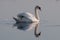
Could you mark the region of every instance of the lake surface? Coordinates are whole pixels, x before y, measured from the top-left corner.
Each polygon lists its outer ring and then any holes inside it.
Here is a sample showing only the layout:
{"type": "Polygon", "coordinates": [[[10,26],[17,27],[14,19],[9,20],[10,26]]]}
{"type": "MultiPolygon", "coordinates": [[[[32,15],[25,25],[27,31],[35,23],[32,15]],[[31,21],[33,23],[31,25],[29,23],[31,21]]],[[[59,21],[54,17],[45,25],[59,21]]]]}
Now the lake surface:
{"type": "Polygon", "coordinates": [[[41,6],[42,10],[40,13],[39,11],[40,15],[39,13],[40,19],[39,29],[38,29],[41,33],[41,37],[40,35],[39,40],[60,40],[60,1],[52,0],[0,0],[0,40],[36,40],[36,38],[34,34],[34,27],[33,29],[29,31],[25,31],[17,29],[18,28],[13,26],[13,25],[15,22],[12,18],[12,17],[16,17],[17,14],[24,11],[25,12],[29,12],[33,14],[34,16],[34,7],[37,5],[41,6]],[[12,20],[12,21],[11,22],[11,20],[12,20]]]}

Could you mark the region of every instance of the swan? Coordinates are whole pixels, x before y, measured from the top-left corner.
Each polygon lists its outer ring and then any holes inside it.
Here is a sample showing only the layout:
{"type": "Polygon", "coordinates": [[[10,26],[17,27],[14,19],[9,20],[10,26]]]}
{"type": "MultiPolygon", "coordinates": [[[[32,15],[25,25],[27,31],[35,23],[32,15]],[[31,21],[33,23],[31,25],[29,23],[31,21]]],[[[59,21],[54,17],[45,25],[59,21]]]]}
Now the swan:
{"type": "MultiPolygon", "coordinates": [[[[34,17],[31,13],[27,12],[19,13],[17,16],[18,18],[13,17],[13,18],[16,22],[16,24],[21,23],[19,22],[24,22],[31,23],[35,22],[39,23],[40,19],[39,21],[38,9],[39,10],[41,11],[41,7],[37,6],[35,8],[35,15],[34,17]]],[[[35,30],[34,32],[36,37],[39,37],[41,33],[40,31],[37,35],[37,27],[36,25],[35,30]]]]}
{"type": "Polygon", "coordinates": [[[41,7],[37,6],[35,8],[35,15],[34,17],[31,13],[27,12],[19,13],[17,16],[18,18],[13,17],[13,19],[17,22],[15,23],[22,22],[39,22],[39,20],[38,9],[41,10],[41,7]]]}

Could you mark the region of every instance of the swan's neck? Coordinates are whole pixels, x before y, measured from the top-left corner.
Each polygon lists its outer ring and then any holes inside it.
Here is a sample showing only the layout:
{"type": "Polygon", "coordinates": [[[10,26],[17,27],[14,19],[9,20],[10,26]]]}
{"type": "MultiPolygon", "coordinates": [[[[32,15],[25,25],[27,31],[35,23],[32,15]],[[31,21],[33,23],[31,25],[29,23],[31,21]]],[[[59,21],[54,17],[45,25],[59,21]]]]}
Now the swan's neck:
{"type": "Polygon", "coordinates": [[[39,11],[36,7],[35,9],[35,16],[37,20],[39,20],[39,16],[38,11],[39,11]]]}

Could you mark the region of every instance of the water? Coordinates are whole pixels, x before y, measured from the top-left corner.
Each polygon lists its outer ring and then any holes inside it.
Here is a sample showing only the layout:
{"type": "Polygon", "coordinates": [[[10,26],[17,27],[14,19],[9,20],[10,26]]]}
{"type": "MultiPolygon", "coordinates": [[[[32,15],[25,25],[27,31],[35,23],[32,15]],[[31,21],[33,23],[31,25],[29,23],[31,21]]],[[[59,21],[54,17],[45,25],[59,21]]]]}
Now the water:
{"type": "Polygon", "coordinates": [[[59,37],[60,31],[59,33],[60,29],[60,25],[43,25],[42,23],[42,26],[40,22],[38,28],[39,33],[40,31],[41,33],[41,34],[39,38],[36,38],[34,34],[34,32],[35,28],[33,27],[35,27],[37,23],[24,23],[14,24],[17,23],[13,20],[9,19],[1,19],[0,22],[0,34],[2,36],[0,36],[2,40],[3,38],[9,40],[7,39],[11,40],[9,39],[14,40],[16,39],[14,38],[19,39],[17,38],[25,40],[22,38],[27,38],[25,39],[28,40],[28,38],[32,40],[32,39],[35,40],[50,40],[52,38],[54,40],[55,40],[56,37],[58,39],[60,36],[59,37]],[[19,28],[22,27],[24,28],[19,28]],[[25,37],[25,36],[26,36],[27,37],[25,37]]]}
{"type": "Polygon", "coordinates": [[[13,20],[12,18],[18,14],[20,12],[24,12],[22,11],[27,12],[33,13],[34,16],[34,7],[37,5],[41,6],[42,10],[39,15],[40,15],[40,22],[38,31],[42,32],[41,33],[41,37],[40,35],[39,40],[60,40],[60,1],[52,0],[0,0],[0,18],[2,18],[3,20],[0,19],[1,23],[0,21],[0,40],[36,40],[36,38],[34,34],[34,28],[29,31],[23,31],[16,28],[18,27],[13,27],[13,23],[14,25],[15,21],[12,22],[11,20],[13,20]],[[5,19],[9,19],[7,22],[5,21],[4,20],[5,19]],[[3,23],[1,22],[4,21],[3,23]],[[11,21],[11,22],[10,23],[10,21],[11,21]]]}

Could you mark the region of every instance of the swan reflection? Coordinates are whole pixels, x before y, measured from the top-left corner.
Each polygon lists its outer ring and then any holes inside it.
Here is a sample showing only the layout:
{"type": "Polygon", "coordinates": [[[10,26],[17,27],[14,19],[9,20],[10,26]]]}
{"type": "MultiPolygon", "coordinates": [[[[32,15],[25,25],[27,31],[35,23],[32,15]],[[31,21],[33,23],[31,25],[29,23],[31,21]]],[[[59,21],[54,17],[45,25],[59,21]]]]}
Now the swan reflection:
{"type": "Polygon", "coordinates": [[[34,33],[35,36],[38,37],[40,36],[41,32],[37,34],[37,28],[39,23],[35,22],[34,23],[28,22],[30,23],[26,22],[22,22],[20,23],[15,23],[14,26],[18,28],[17,29],[25,31],[28,31],[32,29],[33,28],[35,28],[34,33]]]}
{"type": "Polygon", "coordinates": [[[21,23],[16,23],[13,25],[17,27],[17,29],[26,31],[30,30],[38,24],[39,23],[32,23],[28,22],[30,23],[24,22],[19,22],[21,23]]]}

